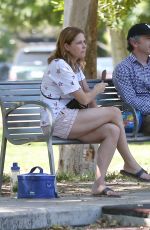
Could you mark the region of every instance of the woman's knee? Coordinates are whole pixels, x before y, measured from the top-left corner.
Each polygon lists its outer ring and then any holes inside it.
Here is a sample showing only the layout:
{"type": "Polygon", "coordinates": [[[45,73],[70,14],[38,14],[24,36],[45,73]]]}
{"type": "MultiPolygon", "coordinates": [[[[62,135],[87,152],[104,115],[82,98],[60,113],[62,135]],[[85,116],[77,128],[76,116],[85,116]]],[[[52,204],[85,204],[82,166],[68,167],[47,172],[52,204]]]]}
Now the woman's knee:
{"type": "Polygon", "coordinates": [[[117,121],[117,123],[120,122],[122,122],[122,114],[119,108],[115,107],[111,107],[111,111],[110,112],[112,116],[112,119],[115,121],[117,121]]]}
{"type": "Polygon", "coordinates": [[[117,116],[121,117],[121,112],[119,108],[115,107],[111,107],[113,111],[113,115],[114,114],[117,116]]]}
{"type": "Polygon", "coordinates": [[[115,140],[118,140],[120,135],[120,129],[117,125],[110,123],[108,124],[106,124],[105,127],[105,133],[106,137],[110,137],[115,140]]]}

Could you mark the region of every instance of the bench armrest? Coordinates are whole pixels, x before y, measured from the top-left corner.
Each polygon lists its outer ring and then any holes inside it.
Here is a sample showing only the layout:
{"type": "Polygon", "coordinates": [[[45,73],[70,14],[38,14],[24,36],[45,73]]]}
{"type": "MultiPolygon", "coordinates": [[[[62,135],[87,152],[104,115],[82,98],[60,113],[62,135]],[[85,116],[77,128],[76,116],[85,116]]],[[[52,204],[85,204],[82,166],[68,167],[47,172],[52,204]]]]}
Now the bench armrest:
{"type": "Polygon", "coordinates": [[[54,127],[54,116],[52,110],[49,105],[44,102],[40,101],[34,101],[30,100],[32,101],[17,102],[11,106],[8,110],[5,111],[5,116],[3,120],[5,132],[6,137],[10,136],[9,135],[7,131],[7,119],[8,115],[12,113],[12,112],[18,108],[23,106],[26,105],[32,104],[33,105],[39,105],[39,106],[44,108],[45,110],[46,108],[49,115],[49,119],[51,116],[52,118],[50,122],[49,129],[49,135],[46,135],[46,136],[49,140],[49,137],[52,137],[52,135],[54,127]]]}

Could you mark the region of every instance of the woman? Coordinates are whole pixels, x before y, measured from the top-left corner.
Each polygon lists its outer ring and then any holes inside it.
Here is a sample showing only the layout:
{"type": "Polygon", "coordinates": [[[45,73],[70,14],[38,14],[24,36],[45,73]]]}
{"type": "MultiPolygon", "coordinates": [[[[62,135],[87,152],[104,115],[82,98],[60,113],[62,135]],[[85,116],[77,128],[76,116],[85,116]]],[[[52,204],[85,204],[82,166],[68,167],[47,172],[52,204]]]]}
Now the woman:
{"type": "MultiPolygon", "coordinates": [[[[55,119],[55,123],[53,135],[56,136],[67,139],[78,139],[84,142],[95,143],[101,143],[96,156],[97,160],[96,171],[96,177],[92,189],[92,194],[94,195],[119,196],[119,194],[105,186],[105,177],[106,173],[115,151],[116,147],[124,160],[124,169],[120,172],[138,178],[145,181],[150,182],[150,175],[142,169],[132,156],[128,147],[121,114],[120,110],[114,107],[102,107],[98,108],[95,101],[95,98],[97,94],[104,92],[107,83],[99,83],[91,90],[89,89],[82,70],[84,66],[84,60],[86,52],[86,43],[84,33],[81,29],[74,27],[67,27],[61,31],[57,44],[56,51],[52,54],[48,60],[49,64],[48,68],[44,75],[41,86],[41,100],[49,104],[53,111],[55,119]],[[82,109],[69,109],[67,104],[74,98],[85,107],[88,105],[88,108],[82,109]]],[[[44,133],[48,132],[48,114],[42,111],[41,116],[41,123],[44,133]]]]}

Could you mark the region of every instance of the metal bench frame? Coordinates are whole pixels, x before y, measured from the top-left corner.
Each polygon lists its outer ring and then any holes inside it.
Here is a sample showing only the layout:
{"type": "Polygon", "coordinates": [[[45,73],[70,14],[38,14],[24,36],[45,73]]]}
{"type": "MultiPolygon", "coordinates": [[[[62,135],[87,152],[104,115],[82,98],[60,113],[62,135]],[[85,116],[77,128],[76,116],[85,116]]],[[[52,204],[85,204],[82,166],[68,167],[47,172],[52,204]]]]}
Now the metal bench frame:
{"type": "MultiPolygon", "coordinates": [[[[3,126],[1,147],[0,162],[0,192],[1,194],[2,180],[6,153],[7,141],[15,145],[19,145],[31,142],[45,142],[47,143],[49,163],[50,167],[50,173],[55,175],[55,168],[53,150],[53,145],[84,144],[78,140],[66,140],[56,137],[52,136],[53,128],[54,125],[52,112],[48,105],[40,101],[40,81],[18,82],[0,82],[0,102],[2,114],[2,118],[3,126]],[[40,127],[40,107],[48,108],[49,114],[51,118],[51,124],[49,128],[49,136],[44,136],[40,127]]],[[[129,142],[134,141],[149,141],[150,137],[144,137],[143,134],[138,134],[138,120],[135,111],[132,107],[121,101],[121,99],[118,95],[116,90],[111,80],[107,80],[109,85],[106,89],[105,92],[97,96],[96,100],[98,105],[103,106],[116,106],[123,110],[132,111],[134,118],[135,126],[132,134],[127,134],[127,138],[129,142]]],[[[101,81],[97,79],[88,80],[89,87],[91,88],[97,83],[101,81]]]]}

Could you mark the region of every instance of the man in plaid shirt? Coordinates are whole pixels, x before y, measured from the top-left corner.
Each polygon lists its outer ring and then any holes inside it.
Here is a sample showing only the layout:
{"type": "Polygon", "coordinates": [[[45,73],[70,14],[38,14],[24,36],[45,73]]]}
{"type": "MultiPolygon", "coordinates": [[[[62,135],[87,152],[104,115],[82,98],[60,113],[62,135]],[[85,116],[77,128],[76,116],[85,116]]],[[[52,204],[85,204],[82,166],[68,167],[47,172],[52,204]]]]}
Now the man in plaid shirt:
{"type": "Polygon", "coordinates": [[[113,73],[113,81],[119,93],[123,99],[125,101],[131,105],[137,110],[141,112],[144,115],[149,115],[149,125],[150,123],[150,25],[143,23],[132,26],[128,32],[127,38],[128,46],[128,51],[131,52],[129,56],[125,58],[122,62],[117,65],[113,73]]]}

